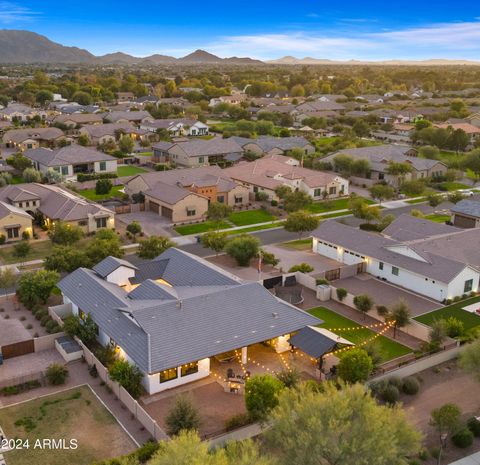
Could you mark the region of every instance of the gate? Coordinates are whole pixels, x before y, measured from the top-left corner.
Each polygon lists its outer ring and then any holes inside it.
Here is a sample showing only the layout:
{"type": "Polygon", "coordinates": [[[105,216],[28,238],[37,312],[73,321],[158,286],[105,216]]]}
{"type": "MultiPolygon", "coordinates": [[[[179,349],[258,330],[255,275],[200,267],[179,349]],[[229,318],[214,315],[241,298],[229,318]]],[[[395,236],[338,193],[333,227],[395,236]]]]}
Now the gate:
{"type": "Polygon", "coordinates": [[[281,285],[282,283],[282,276],[278,276],[276,277],[270,278],[263,280],[263,285],[266,289],[270,289],[278,285],[281,285]]]}
{"type": "Polygon", "coordinates": [[[7,345],[1,346],[1,350],[4,359],[7,359],[31,353],[34,353],[34,339],[23,341],[7,345]]]}

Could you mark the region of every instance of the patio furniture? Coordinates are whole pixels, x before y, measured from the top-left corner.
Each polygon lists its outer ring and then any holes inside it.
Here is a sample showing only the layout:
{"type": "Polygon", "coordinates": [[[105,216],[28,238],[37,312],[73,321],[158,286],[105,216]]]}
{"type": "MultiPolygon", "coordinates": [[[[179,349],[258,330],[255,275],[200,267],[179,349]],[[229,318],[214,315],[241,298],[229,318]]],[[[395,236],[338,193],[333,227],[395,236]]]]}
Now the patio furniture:
{"type": "Polygon", "coordinates": [[[232,361],[235,360],[236,357],[235,352],[231,351],[230,351],[214,356],[214,358],[220,363],[227,363],[232,361]]]}

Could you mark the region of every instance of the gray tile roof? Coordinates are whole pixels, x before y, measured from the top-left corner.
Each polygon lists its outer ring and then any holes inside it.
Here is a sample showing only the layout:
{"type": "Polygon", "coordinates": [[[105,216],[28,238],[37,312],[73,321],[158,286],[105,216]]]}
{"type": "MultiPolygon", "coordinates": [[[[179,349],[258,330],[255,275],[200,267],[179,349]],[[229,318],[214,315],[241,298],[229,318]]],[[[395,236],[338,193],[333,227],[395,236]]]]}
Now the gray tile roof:
{"type": "Polygon", "coordinates": [[[3,137],[3,142],[10,142],[21,143],[27,139],[40,140],[50,141],[55,140],[65,135],[62,130],[54,127],[50,127],[48,128],[39,128],[17,129],[11,130],[6,132],[3,137]]]}
{"type": "Polygon", "coordinates": [[[242,147],[236,142],[232,138],[226,139],[216,137],[209,140],[198,139],[175,143],[161,142],[154,144],[152,148],[167,151],[174,146],[176,146],[184,152],[186,156],[191,157],[218,155],[224,155],[232,153],[242,153],[243,151],[242,147]]]}
{"type": "Polygon", "coordinates": [[[105,115],[105,120],[115,123],[121,120],[133,121],[138,122],[146,118],[151,118],[153,119],[149,112],[141,110],[143,111],[113,111],[105,115]]]}
{"type": "MultiPolygon", "coordinates": [[[[307,325],[320,324],[320,320],[278,299],[259,283],[246,283],[200,258],[176,249],[169,249],[152,262],[172,288],[147,280],[128,294],[124,289],[106,281],[93,271],[80,268],[59,282],[59,287],[64,295],[85,311],[90,313],[100,329],[112,337],[139,366],[145,372],[153,373],[286,334],[296,331],[307,325]]],[[[138,274],[145,273],[145,267],[140,264],[138,274]]]]}
{"type": "Polygon", "coordinates": [[[451,210],[454,213],[459,213],[474,217],[480,218],[480,202],[478,201],[464,199],[459,202],[452,207],[451,210]]]}
{"type": "Polygon", "coordinates": [[[63,166],[72,164],[91,163],[95,162],[117,160],[113,157],[94,149],[84,147],[76,144],[72,144],[58,149],[53,150],[42,148],[28,150],[25,152],[25,156],[32,160],[49,167],[58,166],[63,166]]]}
{"type": "Polygon", "coordinates": [[[424,246],[425,240],[421,240],[417,242],[401,242],[344,225],[334,220],[323,222],[312,234],[315,237],[330,243],[358,253],[418,274],[447,284],[453,279],[467,266],[465,262],[426,250],[424,246]],[[399,246],[406,246],[426,261],[416,259],[399,253],[391,249],[399,246]]]}
{"type": "Polygon", "coordinates": [[[234,140],[243,147],[248,144],[256,144],[266,153],[275,148],[285,151],[291,150],[294,148],[303,148],[311,145],[309,141],[303,137],[299,136],[285,137],[260,136],[255,139],[234,136],[230,138],[234,140]]]}
{"type": "Polygon", "coordinates": [[[408,214],[403,214],[398,217],[386,228],[382,231],[382,235],[386,236],[399,241],[409,241],[417,239],[421,239],[442,234],[448,234],[459,231],[459,229],[448,225],[434,222],[427,219],[418,218],[408,214]]]}
{"type": "Polygon", "coordinates": [[[107,277],[110,274],[118,268],[122,266],[133,269],[138,269],[128,261],[116,257],[108,256],[103,260],[95,265],[92,269],[103,278],[107,277]]]}

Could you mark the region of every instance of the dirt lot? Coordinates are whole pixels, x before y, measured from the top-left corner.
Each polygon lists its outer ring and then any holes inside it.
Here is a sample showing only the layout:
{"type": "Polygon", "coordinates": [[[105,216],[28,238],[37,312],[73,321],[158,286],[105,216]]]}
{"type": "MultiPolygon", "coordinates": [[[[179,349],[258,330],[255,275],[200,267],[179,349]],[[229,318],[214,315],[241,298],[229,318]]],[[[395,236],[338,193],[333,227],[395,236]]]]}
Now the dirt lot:
{"type": "MultiPolygon", "coordinates": [[[[468,375],[462,372],[456,365],[454,360],[422,372],[417,375],[422,382],[419,393],[415,396],[404,396],[402,400],[407,414],[416,426],[425,433],[425,443],[428,450],[439,446],[438,434],[429,424],[431,411],[447,403],[456,403],[462,411],[462,418],[466,420],[475,415],[480,415],[480,384],[476,382],[468,375]]],[[[443,456],[442,463],[447,464],[480,450],[480,438],[476,438],[473,445],[466,449],[460,449],[456,447],[449,440],[447,449],[443,456]]],[[[426,464],[431,465],[435,464],[436,460],[430,458],[426,464]]]]}

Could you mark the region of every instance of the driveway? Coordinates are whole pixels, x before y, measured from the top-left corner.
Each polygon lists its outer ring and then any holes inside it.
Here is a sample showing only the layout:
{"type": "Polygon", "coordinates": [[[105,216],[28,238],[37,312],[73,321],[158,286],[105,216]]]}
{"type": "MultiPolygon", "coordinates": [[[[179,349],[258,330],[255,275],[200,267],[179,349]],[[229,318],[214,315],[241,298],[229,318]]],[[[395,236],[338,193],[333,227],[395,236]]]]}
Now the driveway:
{"type": "Polygon", "coordinates": [[[406,302],[410,309],[412,316],[416,316],[441,307],[440,303],[403,289],[397,287],[388,283],[378,280],[367,274],[362,274],[353,277],[337,280],[332,284],[337,288],[346,288],[352,295],[367,294],[373,298],[376,305],[381,305],[390,306],[402,299],[406,302]]]}
{"type": "Polygon", "coordinates": [[[141,225],[144,232],[148,237],[154,235],[171,237],[172,235],[170,229],[169,230],[171,224],[169,220],[160,216],[153,212],[145,211],[143,212],[137,212],[125,214],[117,214],[115,218],[117,222],[122,224],[118,225],[125,227],[133,221],[138,221],[141,225]]]}

